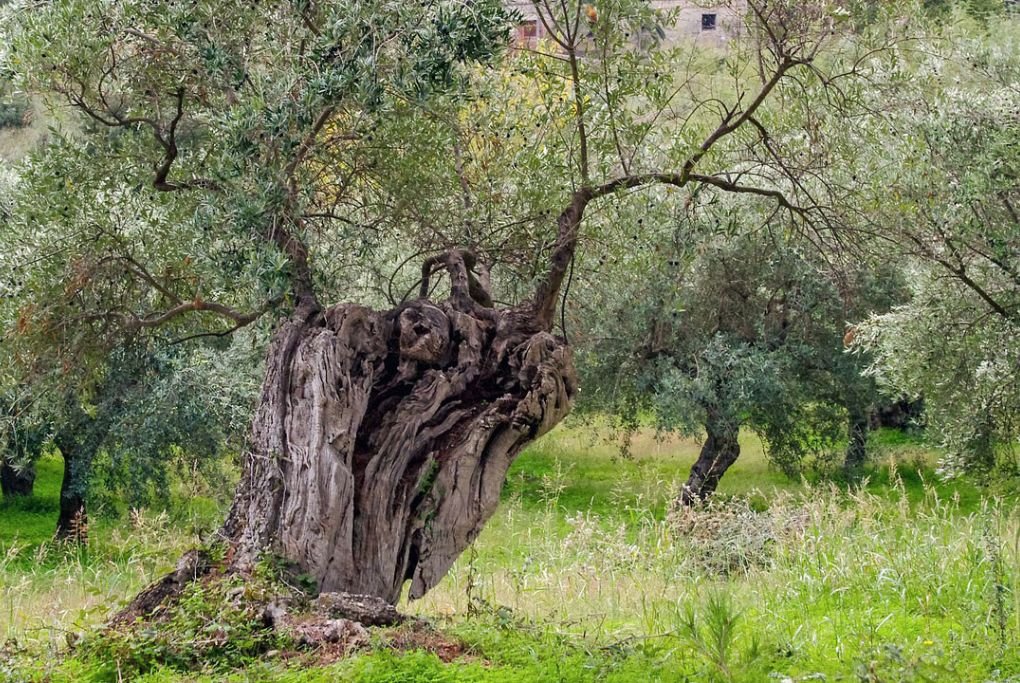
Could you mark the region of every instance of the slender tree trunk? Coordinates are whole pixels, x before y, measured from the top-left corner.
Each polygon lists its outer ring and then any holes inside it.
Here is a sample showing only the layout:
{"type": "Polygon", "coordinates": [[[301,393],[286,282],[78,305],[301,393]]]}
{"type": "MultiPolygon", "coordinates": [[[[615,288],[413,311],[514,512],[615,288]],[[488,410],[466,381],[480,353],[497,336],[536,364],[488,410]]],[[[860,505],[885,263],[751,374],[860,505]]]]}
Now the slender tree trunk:
{"type": "Polygon", "coordinates": [[[508,468],[522,447],[557,424],[567,413],[576,385],[570,349],[536,322],[535,315],[519,310],[496,310],[479,304],[468,295],[468,282],[454,278],[454,297],[438,305],[422,298],[386,313],[355,305],[340,305],[307,319],[295,317],[280,324],[268,352],[267,369],[239,488],[222,533],[233,542],[233,565],[245,567],[266,551],[275,552],[315,579],[322,590],[372,595],[395,604],[409,579],[411,599],[421,596],[441,579],[495,511],[508,468]]]}
{"type": "Polygon", "coordinates": [[[85,487],[87,480],[84,470],[87,465],[76,445],[65,440],[61,440],[57,443],[64,461],[64,469],[60,493],[59,512],[55,535],[58,539],[82,542],[87,541],[87,520],[85,494],[85,487]]]}
{"type": "Polygon", "coordinates": [[[714,410],[710,410],[706,425],[706,438],[698,458],[692,467],[689,477],[680,494],[680,503],[684,505],[693,505],[707,499],[716,489],[721,478],[727,470],[739,458],[740,448],[738,439],[739,433],[739,425],[730,420],[723,418],[714,410]]]}
{"type": "Polygon", "coordinates": [[[865,462],[867,453],[866,448],[867,439],[871,421],[871,416],[868,410],[851,409],[848,420],[848,442],[844,464],[844,473],[851,476],[859,473],[865,462]]]}
{"type": "Polygon", "coordinates": [[[19,496],[32,496],[36,475],[34,466],[30,464],[23,467],[17,468],[7,461],[2,461],[0,465],[0,491],[5,498],[19,496]]]}

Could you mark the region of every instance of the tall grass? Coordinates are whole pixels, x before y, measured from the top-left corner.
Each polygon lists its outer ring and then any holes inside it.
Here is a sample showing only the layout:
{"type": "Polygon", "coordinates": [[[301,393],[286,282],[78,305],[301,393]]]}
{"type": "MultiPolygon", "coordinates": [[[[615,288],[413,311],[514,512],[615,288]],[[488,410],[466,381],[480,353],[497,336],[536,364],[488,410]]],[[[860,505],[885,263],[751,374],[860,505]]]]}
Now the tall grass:
{"type": "MultiPolygon", "coordinates": [[[[737,670],[726,658],[744,659],[743,681],[766,675],[848,677],[852,680],[1002,680],[1020,673],[1020,522],[1014,506],[986,499],[973,510],[932,482],[923,482],[919,500],[894,467],[883,475],[891,483],[889,492],[803,484],[799,492],[774,494],[764,511],[753,493],[663,518],[642,505],[620,504],[610,512],[566,511],[553,495],[540,510],[513,498],[477,541],[476,553],[463,557],[445,582],[413,607],[420,614],[466,615],[474,602],[499,607],[535,623],[556,624],[556,629],[604,646],[627,639],[679,639],[679,648],[704,675],[731,679],[737,670]]],[[[660,480],[636,495],[639,501],[677,488],[660,480]]],[[[568,487],[563,483],[549,485],[554,492],[568,487]]]]}
{"type": "MultiPolygon", "coordinates": [[[[545,440],[521,457],[512,472],[503,506],[437,589],[404,608],[433,620],[468,642],[467,656],[447,665],[428,653],[403,656],[379,649],[325,668],[274,662],[253,664],[230,680],[311,681],[718,681],[1020,681],[1020,517],[1013,505],[982,496],[971,486],[938,482],[917,449],[901,449],[858,488],[785,481],[770,469],[751,439],[716,502],[701,510],[671,510],[669,503],[696,450],[696,444],[639,435],[634,459],[622,459],[612,445],[568,431],[545,440]]],[[[180,552],[198,541],[163,514],[135,513],[122,524],[100,523],[88,548],[77,552],[52,545],[0,544],[0,638],[18,641],[15,669],[45,671],[32,680],[88,680],[86,663],[54,663],[67,643],[172,564],[180,552]]],[[[212,662],[207,674],[167,671],[153,673],[147,681],[222,681],[212,662]]],[[[6,657],[0,647],[0,681],[6,657]]]]}
{"type": "Polygon", "coordinates": [[[41,671],[56,665],[58,657],[155,578],[170,570],[182,553],[201,542],[196,535],[184,530],[195,525],[183,524],[179,517],[173,521],[166,512],[133,511],[123,520],[106,521],[92,528],[87,546],[80,546],[48,540],[42,543],[0,542],[0,681],[4,680],[4,658],[19,656],[34,663],[41,671]]]}

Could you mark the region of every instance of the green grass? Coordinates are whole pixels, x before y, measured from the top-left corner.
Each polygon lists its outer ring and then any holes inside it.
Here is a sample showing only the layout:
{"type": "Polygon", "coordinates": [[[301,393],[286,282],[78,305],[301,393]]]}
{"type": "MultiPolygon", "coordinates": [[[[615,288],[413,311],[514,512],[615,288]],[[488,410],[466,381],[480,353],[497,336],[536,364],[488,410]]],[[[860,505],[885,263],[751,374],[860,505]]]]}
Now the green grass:
{"type": "Polygon", "coordinates": [[[59,457],[48,456],[41,459],[37,465],[37,476],[33,497],[0,498],[0,544],[8,545],[13,544],[31,546],[36,546],[49,540],[54,532],[59,506],[59,498],[63,464],[59,457]]]}
{"type": "MultiPolygon", "coordinates": [[[[529,448],[512,464],[504,494],[504,500],[519,499],[525,509],[540,509],[553,494],[564,512],[588,511],[604,516],[618,516],[629,507],[639,506],[660,518],[664,516],[669,501],[687,476],[700,448],[699,444],[689,439],[643,431],[631,438],[632,457],[622,457],[619,441],[580,427],[557,430],[529,448]]],[[[869,445],[876,466],[869,470],[863,482],[867,490],[879,495],[900,496],[900,491],[891,485],[890,473],[893,469],[908,498],[916,504],[924,499],[926,484],[935,487],[943,497],[959,496],[961,511],[976,511],[981,499],[980,489],[966,480],[941,481],[935,474],[935,453],[920,437],[896,430],[882,429],[872,434],[869,445]]],[[[740,437],[741,456],[721,480],[718,492],[724,496],[759,496],[769,499],[780,493],[795,493],[803,490],[804,482],[790,479],[767,461],[761,441],[753,433],[743,432],[740,437]]],[[[808,470],[804,475],[808,482],[819,482],[819,477],[808,470]]]]}
{"type": "MultiPolygon", "coordinates": [[[[462,655],[449,663],[424,650],[397,652],[379,645],[333,664],[270,657],[227,669],[214,660],[196,672],[156,667],[138,680],[150,683],[242,681],[316,682],[491,681],[641,681],[1020,681],[1020,520],[1014,507],[983,497],[982,491],[964,482],[940,482],[932,473],[933,455],[920,440],[881,433],[874,441],[880,463],[860,489],[786,479],[768,465],[755,438],[744,435],[742,458],[722,482],[719,506],[678,518],[667,514],[669,501],[698,451],[697,443],[640,433],[632,445],[633,458],[621,458],[617,447],[576,427],[557,430],[524,453],[512,467],[501,509],[439,587],[406,609],[427,617],[466,646],[462,655]]],[[[196,537],[163,512],[97,522],[88,553],[69,553],[46,542],[54,510],[17,503],[0,516],[0,639],[15,638],[20,646],[0,650],[0,679],[50,681],[116,681],[116,662],[65,653],[65,631],[85,631],[107,611],[165,569],[196,537]],[[9,543],[10,531],[17,530],[22,547],[9,543]]],[[[43,502],[59,480],[59,469],[45,462],[38,483],[43,502]]]]}
{"type": "MultiPolygon", "coordinates": [[[[39,460],[33,497],[0,499],[0,643],[30,644],[33,653],[52,657],[72,638],[84,633],[156,577],[172,568],[180,554],[200,542],[199,533],[212,528],[223,511],[207,499],[200,498],[178,503],[172,512],[154,510],[127,512],[114,516],[93,516],[89,523],[89,545],[84,548],[59,544],[53,540],[59,506],[63,461],[53,454],[39,460]]],[[[3,660],[3,650],[0,646],[0,664],[3,660]]]]}

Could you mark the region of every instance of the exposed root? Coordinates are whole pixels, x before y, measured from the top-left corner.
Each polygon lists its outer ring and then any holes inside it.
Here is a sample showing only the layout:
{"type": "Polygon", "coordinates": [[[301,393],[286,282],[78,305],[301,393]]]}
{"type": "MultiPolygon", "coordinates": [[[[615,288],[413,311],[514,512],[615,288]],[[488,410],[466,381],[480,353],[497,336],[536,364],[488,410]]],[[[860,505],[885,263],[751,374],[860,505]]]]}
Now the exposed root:
{"type": "Polygon", "coordinates": [[[266,606],[262,614],[263,620],[267,627],[278,632],[300,649],[326,650],[330,659],[348,655],[355,650],[369,645],[370,637],[367,628],[359,622],[344,618],[331,618],[320,612],[306,613],[291,613],[283,605],[274,602],[266,606]]]}
{"type": "Polygon", "coordinates": [[[187,586],[194,581],[209,574],[214,567],[208,552],[196,549],[185,553],[178,562],[175,570],[154,583],[137,595],[130,603],[111,618],[109,625],[113,627],[133,623],[139,619],[149,618],[159,609],[163,609],[173,605],[187,586]]]}
{"type": "Polygon", "coordinates": [[[377,597],[330,592],[313,597],[288,583],[283,576],[262,565],[252,574],[240,574],[229,569],[229,559],[215,564],[207,552],[193,551],[185,555],[177,568],[144,591],[127,607],[116,614],[104,628],[68,646],[125,674],[126,681],[161,666],[183,671],[235,669],[257,658],[288,661],[297,666],[324,666],[369,648],[401,651],[426,650],[448,663],[461,658],[480,659],[472,654],[469,645],[420,618],[404,614],[377,597]]]}

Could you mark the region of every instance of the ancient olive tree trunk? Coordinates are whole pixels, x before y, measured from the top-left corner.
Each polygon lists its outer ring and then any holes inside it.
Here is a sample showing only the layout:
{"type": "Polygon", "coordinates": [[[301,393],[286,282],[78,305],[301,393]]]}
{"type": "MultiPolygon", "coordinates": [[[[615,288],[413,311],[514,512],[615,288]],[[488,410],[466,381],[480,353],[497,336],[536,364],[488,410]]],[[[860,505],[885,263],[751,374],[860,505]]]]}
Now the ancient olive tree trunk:
{"type": "Polygon", "coordinates": [[[410,597],[421,596],[441,579],[495,511],[509,465],[528,442],[550,429],[566,415],[576,387],[570,348],[535,323],[534,316],[520,309],[493,310],[461,263],[451,270],[454,295],[440,304],[421,298],[385,313],[349,303],[281,324],[268,352],[268,365],[240,487],[223,532],[233,542],[234,564],[244,565],[266,550],[280,554],[318,582],[321,589],[371,595],[396,603],[407,580],[411,580],[410,597]]]}
{"type": "Polygon", "coordinates": [[[17,467],[6,461],[1,461],[0,466],[0,491],[5,498],[19,496],[31,496],[34,490],[35,472],[34,466],[28,465],[21,467],[17,467]]]}
{"type": "Polygon", "coordinates": [[[738,438],[739,434],[739,425],[718,415],[710,409],[706,425],[706,438],[699,455],[680,494],[680,503],[684,505],[692,505],[705,500],[715,491],[722,476],[739,457],[740,449],[738,438]]]}

